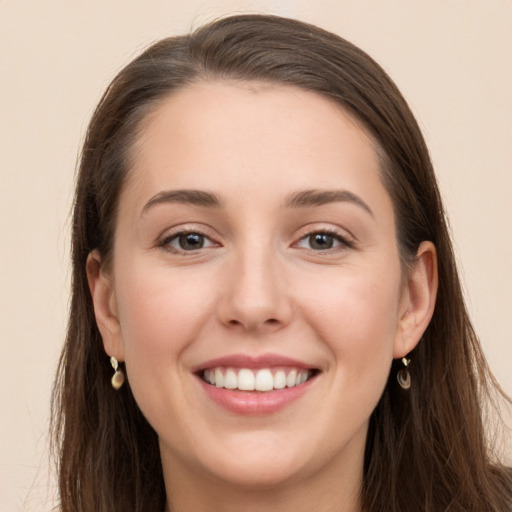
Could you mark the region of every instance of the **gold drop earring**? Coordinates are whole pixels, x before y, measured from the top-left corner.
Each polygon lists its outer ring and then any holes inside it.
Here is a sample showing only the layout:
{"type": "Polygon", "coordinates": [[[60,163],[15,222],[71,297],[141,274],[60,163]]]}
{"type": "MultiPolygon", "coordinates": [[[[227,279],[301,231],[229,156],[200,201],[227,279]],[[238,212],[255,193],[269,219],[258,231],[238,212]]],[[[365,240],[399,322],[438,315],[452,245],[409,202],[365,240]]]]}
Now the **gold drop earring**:
{"type": "Polygon", "coordinates": [[[119,390],[122,386],[123,385],[125,380],[125,376],[123,372],[119,367],[119,363],[115,357],[111,357],[110,362],[115,372],[111,380],[112,387],[116,390],[119,390]]]}
{"type": "Polygon", "coordinates": [[[397,380],[402,389],[407,390],[411,387],[411,377],[408,368],[410,361],[411,360],[405,357],[401,359],[405,368],[400,369],[397,374],[397,380]]]}

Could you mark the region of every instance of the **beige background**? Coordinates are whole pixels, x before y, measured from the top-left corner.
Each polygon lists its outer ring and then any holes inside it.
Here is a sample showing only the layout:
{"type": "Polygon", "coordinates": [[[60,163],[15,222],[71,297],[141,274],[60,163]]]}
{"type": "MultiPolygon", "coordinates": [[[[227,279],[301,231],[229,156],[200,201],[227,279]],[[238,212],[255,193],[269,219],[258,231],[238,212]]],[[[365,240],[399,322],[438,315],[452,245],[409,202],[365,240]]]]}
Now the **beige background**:
{"type": "Polygon", "coordinates": [[[48,476],[47,434],[50,388],[63,337],[68,297],[69,212],[76,154],[92,109],[115,72],[145,46],[160,37],[184,32],[219,15],[235,11],[273,12],[309,21],[345,36],[373,55],[391,73],[416,113],[429,143],[451,219],[470,307],[493,371],[508,393],[512,395],[512,214],[512,137],[511,0],[432,0],[314,1],[89,0],[85,2],[62,0],[0,0],[0,405],[0,512],[49,510],[54,483],[48,476]]]}

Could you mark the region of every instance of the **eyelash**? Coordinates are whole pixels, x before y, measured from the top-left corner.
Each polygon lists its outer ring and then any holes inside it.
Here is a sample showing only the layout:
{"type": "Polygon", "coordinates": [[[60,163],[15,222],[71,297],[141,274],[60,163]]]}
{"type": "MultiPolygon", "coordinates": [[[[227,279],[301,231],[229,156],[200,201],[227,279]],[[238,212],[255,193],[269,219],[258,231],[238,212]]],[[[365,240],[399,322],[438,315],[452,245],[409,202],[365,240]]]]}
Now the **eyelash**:
{"type": "MultiPolygon", "coordinates": [[[[174,254],[180,254],[193,253],[202,249],[220,246],[216,242],[212,241],[210,237],[198,230],[184,230],[172,234],[165,237],[158,245],[168,251],[174,254]],[[185,249],[181,247],[172,247],[172,242],[176,241],[180,242],[185,237],[194,235],[200,237],[202,244],[200,248],[185,249]],[[208,244],[205,247],[204,243],[208,244]]],[[[338,242],[338,246],[330,247],[326,249],[315,249],[311,247],[299,247],[316,253],[331,253],[345,250],[345,249],[354,247],[354,243],[348,240],[337,231],[333,229],[320,229],[311,231],[300,238],[300,239],[292,245],[296,247],[303,242],[316,236],[325,236],[332,237],[334,243],[338,242]]]]}
{"type": "Polygon", "coordinates": [[[172,253],[176,254],[180,254],[191,253],[205,248],[217,246],[219,245],[217,243],[212,241],[210,237],[198,230],[185,230],[177,232],[165,237],[159,244],[159,246],[172,253]],[[187,250],[188,249],[174,247],[170,244],[174,241],[178,241],[179,242],[182,237],[193,236],[191,235],[196,235],[197,237],[201,237],[202,241],[209,244],[205,247],[203,244],[201,247],[187,250]]]}
{"type": "Polygon", "coordinates": [[[307,233],[305,236],[301,237],[299,241],[294,244],[295,245],[319,235],[326,235],[333,238],[333,242],[338,242],[339,245],[334,247],[330,247],[326,249],[316,249],[309,247],[301,247],[307,250],[312,251],[316,253],[331,253],[346,250],[354,247],[354,243],[348,240],[337,231],[333,229],[318,229],[307,233]]]}

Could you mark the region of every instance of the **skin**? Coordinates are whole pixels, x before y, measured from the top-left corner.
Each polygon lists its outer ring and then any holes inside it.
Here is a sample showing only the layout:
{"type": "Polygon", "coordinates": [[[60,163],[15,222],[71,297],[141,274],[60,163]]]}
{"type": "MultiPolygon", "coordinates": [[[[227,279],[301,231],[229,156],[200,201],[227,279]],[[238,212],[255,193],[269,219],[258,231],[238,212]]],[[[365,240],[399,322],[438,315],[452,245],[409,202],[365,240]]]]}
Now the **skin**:
{"type": "Polygon", "coordinates": [[[392,359],[405,356],[418,342],[432,315],[437,285],[435,249],[428,241],[420,245],[416,266],[404,277],[397,248],[393,204],[379,177],[379,163],[371,138],[345,110],[316,94],[293,87],[255,83],[200,82],[169,96],[147,117],[134,150],[134,164],[120,197],[112,263],[106,268],[95,250],[86,265],[97,319],[107,353],[126,363],[127,375],[138,405],[159,435],[169,511],[255,511],[268,507],[275,511],[358,511],[368,420],[386,384],[392,359]],[[271,353],[300,359],[319,371],[303,396],[274,414],[242,415],[221,408],[207,396],[193,370],[206,361],[235,353],[255,355],[271,353]],[[162,192],[193,189],[214,194],[222,204],[216,207],[155,199],[162,192]],[[311,190],[351,192],[349,197],[319,205],[289,206],[290,194],[311,190]],[[178,233],[185,231],[204,234],[204,247],[192,250],[180,249],[178,233]],[[327,232],[333,248],[323,249],[311,243],[310,234],[327,232]]]}

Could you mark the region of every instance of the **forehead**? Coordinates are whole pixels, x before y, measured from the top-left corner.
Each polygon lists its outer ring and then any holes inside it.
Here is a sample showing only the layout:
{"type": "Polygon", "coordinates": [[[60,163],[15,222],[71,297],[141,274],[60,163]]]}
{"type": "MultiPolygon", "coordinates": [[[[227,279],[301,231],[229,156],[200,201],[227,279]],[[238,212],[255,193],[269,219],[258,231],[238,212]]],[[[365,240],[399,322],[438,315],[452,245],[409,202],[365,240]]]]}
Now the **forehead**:
{"type": "Polygon", "coordinates": [[[133,148],[132,166],[126,188],[137,195],[152,195],[166,188],[208,188],[223,193],[247,193],[252,197],[260,191],[265,194],[289,191],[292,186],[298,189],[323,188],[349,188],[355,193],[362,193],[361,188],[382,192],[379,161],[374,142],[358,121],[339,105],[319,94],[288,85],[252,82],[214,81],[196,83],[173,93],[161,101],[141,123],[138,138],[133,148]]]}
{"type": "Polygon", "coordinates": [[[169,137],[184,134],[183,129],[188,129],[190,134],[205,135],[209,128],[217,129],[222,128],[224,132],[232,131],[231,135],[246,135],[250,133],[264,140],[269,133],[268,123],[274,124],[276,130],[282,129],[281,136],[289,135],[289,139],[303,136],[303,129],[321,125],[324,129],[309,132],[308,143],[314,143],[322,139],[327,142],[326,138],[339,138],[341,125],[345,132],[349,130],[372,147],[377,144],[358,119],[340,104],[316,92],[306,90],[296,86],[269,82],[222,80],[205,81],[201,80],[176,91],[161,99],[140,123],[138,143],[144,143],[149,137],[155,138],[157,131],[169,137]]]}

